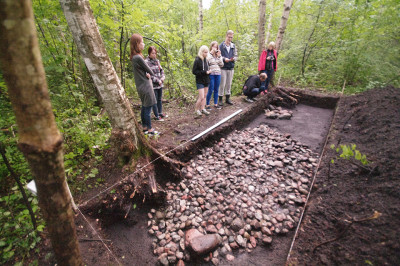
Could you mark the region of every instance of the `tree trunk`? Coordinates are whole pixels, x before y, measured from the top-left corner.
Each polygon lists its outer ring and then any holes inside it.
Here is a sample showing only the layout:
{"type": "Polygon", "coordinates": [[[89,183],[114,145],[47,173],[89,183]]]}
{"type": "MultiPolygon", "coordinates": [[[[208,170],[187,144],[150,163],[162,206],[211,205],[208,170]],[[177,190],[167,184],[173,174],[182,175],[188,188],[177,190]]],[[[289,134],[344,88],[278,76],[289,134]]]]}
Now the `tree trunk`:
{"type": "Polygon", "coordinates": [[[203,30],[203,5],[202,0],[199,0],[199,32],[202,32],[203,30]]]}
{"type": "Polygon", "coordinates": [[[39,203],[49,232],[56,259],[60,265],[83,265],[80,254],[75,229],[74,216],[71,206],[71,199],[68,192],[65,177],[63,161],[62,138],[57,128],[50,100],[35,28],[31,3],[29,0],[21,1],[12,1],[0,0],[0,62],[19,129],[19,147],[24,154],[29,164],[37,186],[39,203]]]}
{"type": "Polygon", "coordinates": [[[106,110],[109,116],[113,128],[128,131],[133,138],[135,149],[139,144],[139,130],[132,110],[128,99],[107,53],[90,6],[88,0],[60,0],[61,6],[79,51],[88,69],[95,85],[103,101],[106,110]]]}
{"type": "Polygon", "coordinates": [[[274,0],[272,0],[271,3],[271,8],[269,17],[268,22],[266,37],[265,44],[266,46],[270,41],[270,35],[272,26],[272,22],[274,7],[274,0]]]}
{"type": "MultiPolygon", "coordinates": [[[[131,107],[128,99],[107,53],[90,6],[88,0],[60,0],[60,3],[73,36],[79,51],[88,69],[96,87],[102,99],[106,110],[110,118],[116,142],[114,146],[125,161],[127,157],[132,157],[134,150],[143,150],[137,148],[142,148],[150,153],[152,157],[160,157],[159,166],[170,170],[170,174],[174,176],[180,176],[180,169],[181,163],[171,159],[161,153],[149,144],[140,130],[131,107]]],[[[156,189],[154,186],[150,188],[154,193],[156,189]]],[[[148,182],[152,184],[155,182],[148,182]]]]}
{"type": "Polygon", "coordinates": [[[284,3],[284,7],[283,14],[282,16],[280,25],[276,39],[276,47],[277,53],[280,49],[280,47],[282,43],[283,38],[286,28],[290,12],[293,2],[293,0],[285,0],[284,3]]]}
{"type": "Polygon", "coordinates": [[[265,35],[265,27],[266,19],[265,15],[266,9],[266,0],[260,0],[259,3],[259,13],[258,32],[258,56],[259,58],[262,52],[265,47],[265,41],[264,43],[265,35]]]}

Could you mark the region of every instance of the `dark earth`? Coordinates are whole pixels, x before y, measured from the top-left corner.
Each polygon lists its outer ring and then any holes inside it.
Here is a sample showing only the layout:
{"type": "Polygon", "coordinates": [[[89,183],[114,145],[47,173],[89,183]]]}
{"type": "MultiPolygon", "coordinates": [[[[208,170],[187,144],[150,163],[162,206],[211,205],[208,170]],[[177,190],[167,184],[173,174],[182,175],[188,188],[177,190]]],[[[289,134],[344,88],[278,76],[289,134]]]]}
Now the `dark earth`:
{"type": "MultiPolygon", "coordinates": [[[[288,261],[288,253],[295,234],[294,230],[283,236],[276,237],[272,245],[268,247],[259,246],[251,253],[235,254],[236,259],[232,262],[220,259],[220,265],[319,265],[323,264],[332,265],[396,265],[400,263],[400,234],[398,228],[400,224],[400,173],[400,90],[392,87],[370,90],[358,95],[342,97],[337,104],[338,96],[313,91],[293,90],[294,93],[301,96],[300,104],[293,109],[293,118],[289,120],[268,120],[263,113],[268,104],[266,96],[251,104],[244,102],[242,96],[234,98],[235,105],[212,111],[209,117],[195,119],[192,105],[174,101],[165,104],[165,110],[169,117],[163,122],[154,122],[155,128],[163,133],[160,137],[152,142],[160,151],[166,152],[179,147],[167,155],[186,163],[199,152],[200,147],[210,146],[233,130],[265,124],[282,133],[288,133],[322,155],[321,162],[299,232],[296,238],[288,261]],[[370,172],[342,159],[336,159],[334,165],[330,161],[336,155],[329,145],[347,144],[355,143],[358,150],[367,157],[374,171],[370,172]],[[190,138],[239,109],[243,109],[242,113],[195,142],[191,142],[190,138]],[[328,134],[327,146],[323,147],[328,134]],[[333,126],[329,132],[331,121],[333,126]]],[[[77,214],[76,220],[80,249],[86,265],[153,265],[157,263],[157,257],[152,254],[152,239],[147,232],[147,214],[151,208],[157,208],[157,203],[145,197],[142,202],[124,218],[111,219],[98,214],[96,210],[82,208],[84,216],[77,214]],[[92,225],[112,252],[108,251],[85,219],[92,225]]],[[[98,176],[106,180],[103,188],[93,189],[74,198],[78,205],[126,176],[127,166],[123,167],[118,163],[113,152],[109,150],[105,154],[98,176]]],[[[55,264],[49,241],[45,239],[42,243],[39,265],[55,264]]],[[[205,264],[200,260],[194,264],[205,264]]],[[[92,200],[100,201],[100,197],[92,200]]]]}

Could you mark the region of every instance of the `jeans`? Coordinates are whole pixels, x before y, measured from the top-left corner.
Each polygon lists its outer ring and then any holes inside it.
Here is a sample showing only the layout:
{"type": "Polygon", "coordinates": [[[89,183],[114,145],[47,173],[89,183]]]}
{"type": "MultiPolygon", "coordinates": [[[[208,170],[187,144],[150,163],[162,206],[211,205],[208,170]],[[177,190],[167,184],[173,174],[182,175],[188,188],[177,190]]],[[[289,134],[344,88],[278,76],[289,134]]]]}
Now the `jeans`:
{"type": "Polygon", "coordinates": [[[148,130],[152,128],[151,123],[151,116],[150,116],[152,108],[156,105],[152,106],[145,107],[143,105],[141,108],[141,119],[143,128],[147,128],[148,130]]]}
{"type": "Polygon", "coordinates": [[[153,106],[153,112],[156,117],[159,117],[160,114],[162,114],[162,88],[158,89],[154,89],[155,96],[157,101],[157,104],[153,106]]]}
{"type": "Polygon", "coordinates": [[[265,81],[261,83],[261,88],[260,86],[261,91],[269,90],[268,89],[268,88],[270,81],[271,81],[274,74],[274,70],[272,69],[270,70],[264,70],[260,72],[265,73],[267,74],[267,78],[266,81],[265,81]]]}
{"type": "Polygon", "coordinates": [[[244,92],[244,95],[247,96],[249,97],[247,98],[253,98],[257,96],[261,91],[259,88],[254,88],[249,92],[244,92]]]}
{"type": "Polygon", "coordinates": [[[218,104],[218,95],[219,87],[221,80],[221,75],[210,75],[210,80],[209,89],[206,98],[206,105],[209,105],[210,103],[212,93],[214,97],[214,103],[215,105],[218,104]]]}

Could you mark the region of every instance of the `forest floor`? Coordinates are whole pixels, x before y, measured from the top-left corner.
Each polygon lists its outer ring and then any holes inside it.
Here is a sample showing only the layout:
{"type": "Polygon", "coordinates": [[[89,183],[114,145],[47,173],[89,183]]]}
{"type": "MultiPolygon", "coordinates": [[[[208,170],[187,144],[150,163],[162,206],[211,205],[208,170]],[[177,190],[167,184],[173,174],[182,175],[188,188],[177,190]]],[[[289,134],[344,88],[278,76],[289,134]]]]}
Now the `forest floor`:
{"type": "MultiPolygon", "coordinates": [[[[164,104],[165,112],[170,116],[162,122],[154,121],[153,126],[162,133],[160,137],[151,141],[159,150],[166,152],[180,146],[169,155],[191,164],[206,147],[211,147],[235,130],[250,130],[264,124],[282,134],[289,134],[294,139],[309,147],[314,153],[323,154],[320,167],[290,259],[290,263],[302,265],[315,264],[398,264],[400,260],[399,232],[398,227],[400,223],[400,164],[400,89],[389,88],[368,91],[355,96],[343,97],[339,102],[326,148],[322,151],[334,110],[318,108],[300,104],[294,108],[292,120],[268,120],[262,112],[266,105],[266,97],[252,104],[245,102],[243,96],[234,97],[235,105],[225,107],[221,110],[212,110],[210,116],[195,119],[193,106],[172,102],[164,104]],[[332,166],[329,161],[336,155],[328,146],[354,143],[361,152],[365,154],[373,167],[377,166],[380,171],[372,174],[366,173],[345,160],[336,160],[332,166]],[[239,109],[244,110],[237,118],[211,133],[195,142],[189,141],[192,137],[239,109]],[[375,219],[367,220],[376,210],[380,215],[375,219]]],[[[144,204],[131,211],[126,219],[105,223],[98,214],[90,210],[76,216],[77,231],[82,255],[87,265],[115,265],[117,260],[124,265],[153,265],[157,263],[157,256],[153,254],[154,238],[148,233],[150,221],[148,214],[152,208],[159,208],[147,199],[144,204]],[[110,251],[103,244],[90,226],[99,232],[110,251]]],[[[235,261],[227,261],[220,251],[219,259],[221,265],[284,265],[295,233],[295,227],[286,234],[275,235],[272,245],[263,246],[259,238],[257,247],[248,252],[234,251],[235,261]]],[[[99,168],[99,176],[106,180],[103,188],[93,189],[75,199],[78,204],[93,197],[104,189],[124,177],[126,169],[119,167],[112,150],[105,154],[103,163],[99,168]]],[[[41,247],[40,265],[54,263],[49,242],[46,238],[41,247]]],[[[196,260],[196,264],[202,263],[207,264],[204,260],[196,260]]]]}

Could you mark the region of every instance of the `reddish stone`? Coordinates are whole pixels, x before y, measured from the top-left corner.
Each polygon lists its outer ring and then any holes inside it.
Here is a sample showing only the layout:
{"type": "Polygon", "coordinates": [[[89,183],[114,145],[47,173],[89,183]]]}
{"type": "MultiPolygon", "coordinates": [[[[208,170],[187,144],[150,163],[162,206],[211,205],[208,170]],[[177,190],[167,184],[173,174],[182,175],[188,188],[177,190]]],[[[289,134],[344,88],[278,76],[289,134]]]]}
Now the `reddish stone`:
{"type": "Polygon", "coordinates": [[[185,246],[188,246],[191,240],[197,237],[202,236],[204,235],[201,233],[196,229],[188,229],[190,230],[186,231],[185,238],[185,246]]]}
{"type": "Polygon", "coordinates": [[[214,234],[218,232],[217,228],[213,225],[211,225],[213,224],[209,225],[206,227],[206,231],[209,233],[213,233],[214,234]]]}
{"type": "Polygon", "coordinates": [[[177,266],[185,266],[185,264],[183,260],[179,260],[177,264],[177,266]]]}
{"type": "Polygon", "coordinates": [[[233,261],[235,258],[233,255],[229,254],[228,255],[227,253],[226,258],[228,261],[233,261]]]}
{"type": "Polygon", "coordinates": [[[250,238],[250,242],[253,248],[255,248],[257,246],[257,242],[255,238],[256,237],[251,236],[250,238]]]}
{"type": "Polygon", "coordinates": [[[228,245],[233,249],[238,249],[239,247],[239,245],[235,242],[233,242],[228,245]]]}
{"type": "Polygon", "coordinates": [[[219,238],[217,234],[208,234],[210,235],[205,235],[199,236],[194,238],[189,241],[189,245],[194,252],[198,255],[206,254],[207,253],[212,251],[217,248],[217,247],[221,242],[220,236],[219,238]]]}

